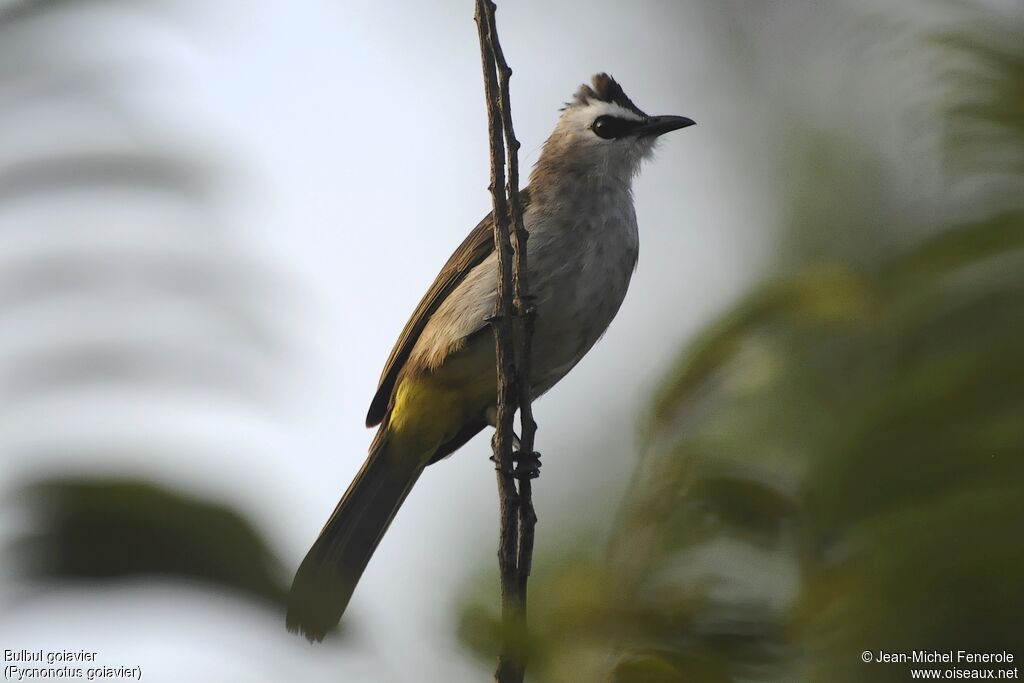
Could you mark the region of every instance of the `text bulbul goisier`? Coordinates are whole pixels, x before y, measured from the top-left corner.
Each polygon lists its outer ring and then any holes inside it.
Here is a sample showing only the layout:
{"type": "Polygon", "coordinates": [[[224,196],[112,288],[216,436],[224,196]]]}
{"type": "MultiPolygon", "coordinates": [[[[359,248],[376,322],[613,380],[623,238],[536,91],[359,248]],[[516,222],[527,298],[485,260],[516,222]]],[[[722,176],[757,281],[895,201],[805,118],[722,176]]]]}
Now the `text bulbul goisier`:
{"type": "Polygon", "coordinates": [[[80,662],[96,662],[97,652],[81,650],[76,651],[66,650],[47,651],[43,650],[15,650],[5,649],[4,654],[4,662],[44,662],[48,664],[80,662]]]}

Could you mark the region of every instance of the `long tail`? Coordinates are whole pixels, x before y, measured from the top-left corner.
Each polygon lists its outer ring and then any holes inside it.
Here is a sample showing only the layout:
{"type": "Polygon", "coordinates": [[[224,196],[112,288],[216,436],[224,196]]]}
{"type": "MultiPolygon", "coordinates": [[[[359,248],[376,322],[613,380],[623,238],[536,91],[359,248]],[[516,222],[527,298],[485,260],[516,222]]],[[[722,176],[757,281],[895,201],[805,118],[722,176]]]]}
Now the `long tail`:
{"type": "Polygon", "coordinates": [[[388,437],[382,433],[375,442],[365,463],[344,495],[297,571],[290,593],[286,623],[289,631],[303,634],[310,641],[319,641],[339,623],[356,586],[381,538],[423,470],[423,464],[415,459],[388,453],[388,437]]]}

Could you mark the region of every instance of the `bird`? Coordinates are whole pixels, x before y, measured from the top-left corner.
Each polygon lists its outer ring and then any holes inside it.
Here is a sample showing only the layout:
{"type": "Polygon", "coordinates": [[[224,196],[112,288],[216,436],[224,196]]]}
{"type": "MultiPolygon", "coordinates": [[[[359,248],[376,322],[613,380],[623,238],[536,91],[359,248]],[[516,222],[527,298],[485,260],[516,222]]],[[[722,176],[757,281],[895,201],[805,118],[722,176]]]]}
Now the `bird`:
{"type": "MultiPolygon", "coordinates": [[[[494,340],[489,323],[496,308],[498,269],[492,212],[477,225],[444,265],[404,327],[384,367],[366,418],[366,427],[378,427],[366,459],[297,570],[288,598],[286,628],[313,641],[320,641],[338,625],[376,547],[424,469],[453,453],[486,427],[495,425],[497,387],[494,340]]],[[[539,397],[561,380],[601,338],[621,306],[638,260],[639,237],[631,183],[663,134],[694,125],[694,120],[681,116],[649,116],[637,107],[613,77],[601,72],[580,87],[563,109],[520,195],[527,240],[528,276],[534,318],[529,382],[532,396],[539,397]]]]}

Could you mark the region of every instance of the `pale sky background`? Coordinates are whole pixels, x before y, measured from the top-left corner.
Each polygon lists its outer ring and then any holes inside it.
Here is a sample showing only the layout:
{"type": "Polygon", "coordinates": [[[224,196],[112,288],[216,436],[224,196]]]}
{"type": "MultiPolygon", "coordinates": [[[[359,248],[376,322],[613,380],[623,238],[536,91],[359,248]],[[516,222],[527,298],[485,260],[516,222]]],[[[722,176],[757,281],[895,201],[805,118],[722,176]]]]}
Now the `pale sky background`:
{"type": "MultiPolygon", "coordinates": [[[[8,110],[0,140],[4,163],[44,149],[149,147],[195,159],[212,180],[210,203],[189,208],[148,197],[113,203],[106,195],[71,196],[57,205],[13,204],[0,213],[11,240],[0,267],[41,249],[128,253],[180,253],[213,260],[231,273],[247,309],[282,333],[289,352],[263,355],[193,311],[143,299],[63,302],[64,308],[36,311],[2,329],[8,374],[40,342],[71,345],[93,338],[174,339],[173,349],[202,348],[221,372],[256,377],[255,399],[117,386],[17,400],[1,398],[0,443],[11,460],[0,482],[7,488],[47,471],[132,474],[232,503],[254,520],[280,551],[289,577],[362,461],[372,433],[361,426],[378,374],[405,320],[449,253],[488,210],[485,117],[472,2],[395,3],[253,0],[239,4],[92,5],[45,20],[64,27],[61,44],[31,42],[48,63],[123,65],[103,98],[49,93],[43,103],[8,110]]],[[[893,156],[916,149],[899,136],[895,86],[861,98],[852,112],[820,93],[868,86],[842,78],[855,46],[820,59],[822,35],[802,39],[795,17],[814,25],[814,3],[750,3],[764,18],[769,51],[710,23],[705,2],[502,2],[498,30],[514,73],[512,99],[524,170],[532,165],[563,104],[594,72],[607,70],[648,113],[690,115],[698,127],[668,136],[635,185],[641,240],[640,264],[624,306],[604,339],[574,372],[536,406],[544,471],[535,488],[540,553],[548,531],[588,520],[615,503],[634,462],[635,423],[659,377],[685,341],[761,276],[773,259],[770,186],[779,143],[766,134],[780,94],[865,131],[870,124],[893,156]],[[739,82],[726,57],[792,63],[792,77],[772,84],[739,82]],[[799,52],[817,46],[819,60],[807,64],[799,52]]],[[[358,631],[352,640],[313,648],[284,631],[282,618],[215,594],[167,586],[70,589],[29,599],[5,584],[1,592],[0,649],[96,649],[103,664],[141,666],[147,681],[342,681],[382,683],[484,680],[489,673],[461,652],[454,638],[455,596],[494,556],[497,525],[495,485],[485,436],[426,473],[384,539],[347,613],[358,631]]],[[[27,523],[7,506],[0,527],[8,537],[27,523]]]]}

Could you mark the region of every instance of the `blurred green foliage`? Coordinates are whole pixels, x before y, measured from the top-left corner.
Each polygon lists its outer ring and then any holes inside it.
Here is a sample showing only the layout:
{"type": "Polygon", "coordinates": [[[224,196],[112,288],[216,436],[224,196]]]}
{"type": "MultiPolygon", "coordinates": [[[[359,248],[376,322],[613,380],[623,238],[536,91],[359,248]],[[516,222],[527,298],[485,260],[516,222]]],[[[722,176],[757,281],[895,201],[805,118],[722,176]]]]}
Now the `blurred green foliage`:
{"type": "Polygon", "coordinates": [[[1019,153],[1020,135],[1024,127],[1024,52],[1021,48],[1020,20],[1006,22],[983,13],[975,17],[971,29],[946,32],[935,37],[936,45],[960,58],[945,71],[950,105],[947,112],[950,132],[947,140],[950,160],[967,172],[985,174],[997,173],[1024,174],[1024,159],[1019,153]]]}
{"type": "MultiPolygon", "coordinates": [[[[934,127],[941,130],[950,182],[972,181],[978,193],[961,193],[954,213],[937,206],[904,212],[880,190],[866,151],[849,152],[850,140],[811,132],[788,157],[805,165],[785,170],[792,180],[782,269],[690,342],[664,380],[641,427],[642,452],[607,550],[590,547],[571,556],[539,558],[530,587],[531,678],[537,682],[606,681],[621,683],[752,681],[908,681],[910,665],[863,664],[861,651],[960,650],[1024,654],[1024,237],[1024,165],[1024,25],[995,20],[976,8],[977,20],[917,47],[939,51],[943,94],[934,127]],[[876,238],[920,219],[915,242],[896,248],[876,238]],[[996,203],[984,189],[995,175],[1016,185],[1007,202],[996,203]]],[[[463,641],[484,659],[492,658],[498,629],[491,591],[467,597],[462,624],[463,641]]]]}
{"type": "Polygon", "coordinates": [[[224,505],[195,499],[141,481],[113,480],[50,479],[23,488],[19,495],[36,513],[35,531],[15,541],[12,549],[26,576],[35,582],[147,580],[165,580],[190,583],[235,592],[238,596],[273,606],[283,604],[286,593],[281,565],[260,534],[237,512],[224,505]]]}

